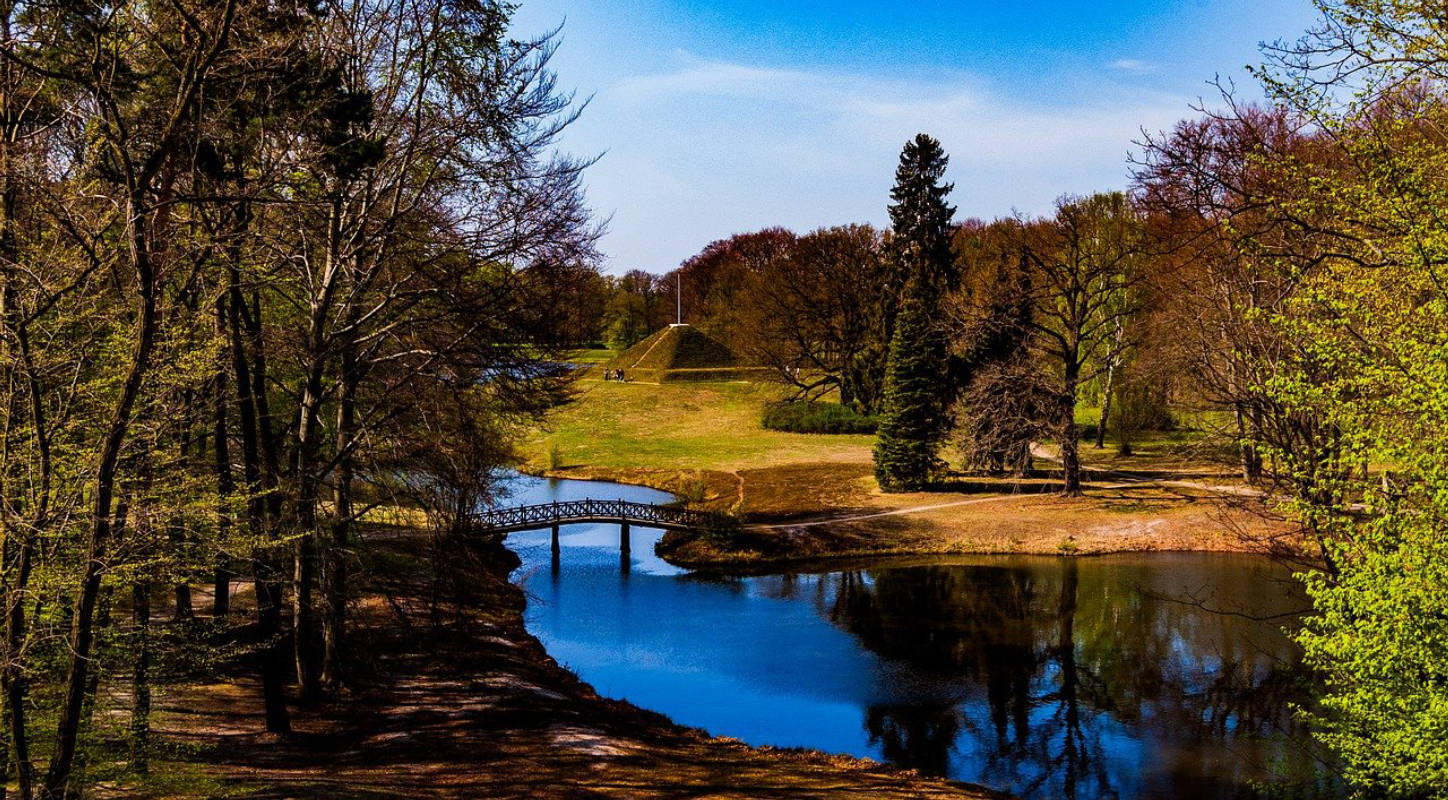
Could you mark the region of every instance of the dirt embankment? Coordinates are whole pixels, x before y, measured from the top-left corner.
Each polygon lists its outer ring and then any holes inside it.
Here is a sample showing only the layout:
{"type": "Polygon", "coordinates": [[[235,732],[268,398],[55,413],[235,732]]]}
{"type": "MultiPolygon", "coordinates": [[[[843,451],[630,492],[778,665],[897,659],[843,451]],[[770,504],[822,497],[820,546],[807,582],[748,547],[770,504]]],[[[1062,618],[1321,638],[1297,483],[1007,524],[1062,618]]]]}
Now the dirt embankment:
{"type": "Polygon", "coordinates": [[[1271,513],[1261,498],[1218,473],[1169,470],[1147,473],[1088,473],[1084,497],[1059,496],[1057,481],[1047,476],[1022,481],[959,477],[931,492],[884,494],[876,489],[868,464],[785,464],[733,472],[575,467],[550,473],[552,477],[605,480],[644,485],[680,494],[697,507],[737,514],[743,526],[729,537],[667,534],[659,553],[676,565],[692,568],[757,569],[794,562],[871,556],[989,554],[1095,555],[1118,552],[1155,551],[1250,552],[1277,555],[1299,555],[1303,544],[1296,527],[1271,513]]]}
{"type": "Polygon", "coordinates": [[[258,689],[249,679],[169,691],[160,707],[158,731],[229,796],[260,798],[411,798],[990,798],[993,793],[920,777],[875,763],[813,752],[753,748],[677,726],[664,717],[600,696],[552,660],[522,625],[523,593],[505,578],[517,560],[501,546],[450,550],[439,573],[427,568],[426,544],[416,539],[393,537],[369,545],[364,570],[366,591],[358,607],[353,651],[367,655],[352,673],[357,690],[295,715],[295,735],[282,741],[262,734],[258,689]]]}

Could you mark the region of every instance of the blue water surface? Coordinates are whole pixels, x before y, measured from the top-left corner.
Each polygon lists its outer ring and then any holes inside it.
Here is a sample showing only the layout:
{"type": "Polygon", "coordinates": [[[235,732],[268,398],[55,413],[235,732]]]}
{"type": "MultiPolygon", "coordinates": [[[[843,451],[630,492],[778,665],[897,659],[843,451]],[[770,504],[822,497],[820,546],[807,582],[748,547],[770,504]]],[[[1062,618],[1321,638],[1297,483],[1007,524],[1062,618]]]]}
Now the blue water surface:
{"type": "MultiPolygon", "coordinates": [[[[652,553],[660,531],[634,527],[625,558],[616,525],[565,526],[558,562],[552,560],[548,531],[513,534],[508,543],[524,561],[517,578],[530,597],[525,622],[551,654],[603,693],[667,715],[677,722],[758,745],[799,746],[878,759],[1032,798],[1170,798],[1228,800],[1265,796],[1264,785],[1286,787],[1305,797],[1334,796],[1304,731],[1295,723],[1290,704],[1306,700],[1308,687],[1295,647],[1284,632],[1307,602],[1286,569],[1262,558],[1208,554],[1151,554],[1082,559],[1039,557],[962,558],[883,563],[833,571],[740,578],[698,576],[673,567],[652,553]]],[[[667,493],[615,484],[519,478],[508,504],[587,498],[666,502],[667,493]]]]}

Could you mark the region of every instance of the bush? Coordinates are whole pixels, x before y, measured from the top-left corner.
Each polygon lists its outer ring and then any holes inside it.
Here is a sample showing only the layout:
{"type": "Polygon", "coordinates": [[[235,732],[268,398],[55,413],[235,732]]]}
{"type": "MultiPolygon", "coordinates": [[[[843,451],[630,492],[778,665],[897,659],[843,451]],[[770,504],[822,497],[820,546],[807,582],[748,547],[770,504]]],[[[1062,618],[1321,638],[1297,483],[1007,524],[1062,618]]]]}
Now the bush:
{"type": "Polygon", "coordinates": [[[849,408],[836,403],[818,402],[783,401],[768,404],[765,408],[762,421],[763,427],[770,430],[798,433],[837,434],[874,434],[877,428],[877,420],[873,417],[861,415],[849,408]]]}

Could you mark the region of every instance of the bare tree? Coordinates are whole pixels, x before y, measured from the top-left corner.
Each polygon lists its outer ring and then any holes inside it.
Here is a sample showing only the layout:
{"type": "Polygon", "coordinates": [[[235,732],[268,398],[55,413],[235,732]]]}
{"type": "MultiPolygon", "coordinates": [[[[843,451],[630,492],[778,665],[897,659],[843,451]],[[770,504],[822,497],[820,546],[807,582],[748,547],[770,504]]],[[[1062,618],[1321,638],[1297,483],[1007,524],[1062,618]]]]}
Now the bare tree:
{"type": "Polygon", "coordinates": [[[1053,365],[1057,402],[1054,433],[1059,446],[1063,472],[1063,492],[1068,495],[1081,494],[1081,466],[1079,456],[1079,430],[1074,418],[1081,385],[1108,370],[1131,344],[1120,336],[1123,321],[1139,311],[1129,290],[1142,278],[1141,219],[1124,195],[1117,193],[1061,200],[1054,220],[1029,229],[1026,250],[1031,275],[1033,348],[1053,365]]]}
{"type": "Polygon", "coordinates": [[[801,395],[812,398],[837,389],[842,404],[867,414],[874,412],[879,404],[885,347],[883,314],[888,301],[889,278],[879,234],[868,226],[848,226],[817,231],[797,239],[788,249],[755,274],[741,304],[755,311],[754,343],[748,352],[762,364],[773,367],[786,383],[796,386],[801,395]]]}

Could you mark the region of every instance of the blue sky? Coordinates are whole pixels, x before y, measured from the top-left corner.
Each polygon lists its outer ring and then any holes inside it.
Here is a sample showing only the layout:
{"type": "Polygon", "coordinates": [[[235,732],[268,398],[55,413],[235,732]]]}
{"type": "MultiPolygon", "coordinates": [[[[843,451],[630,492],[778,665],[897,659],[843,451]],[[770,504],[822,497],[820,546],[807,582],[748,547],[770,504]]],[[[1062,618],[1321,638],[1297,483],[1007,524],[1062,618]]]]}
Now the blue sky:
{"type": "Polygon", "coordinates": [[[562,24],[562,44],[554,63],[562,85],[592,99],[586,113],[565,138],[564,148],[576,155],[603,155],[586,177],[591,206],[611,220],[603,245],[609,271],[667,271],[714,239],[777,224],[801,231],[850,222],[883,223],[896,156],[906,140],[921,130],[939,138],[948,150],[961,218],[1046,213],[1059,195],[1126,186],[1126,158],[1141,129],[1162,130],[1217,97],[1212,78],[1234,78],[1245,97],[1257,94],[1243,67],[1259,62],[1258,43],[1299,36],[1316,18],[1309,0],[1129,0],[1125,2],[987,2],[919,0],[523,0],[513,28],[516,36],[536,35],[562,24]]]}

